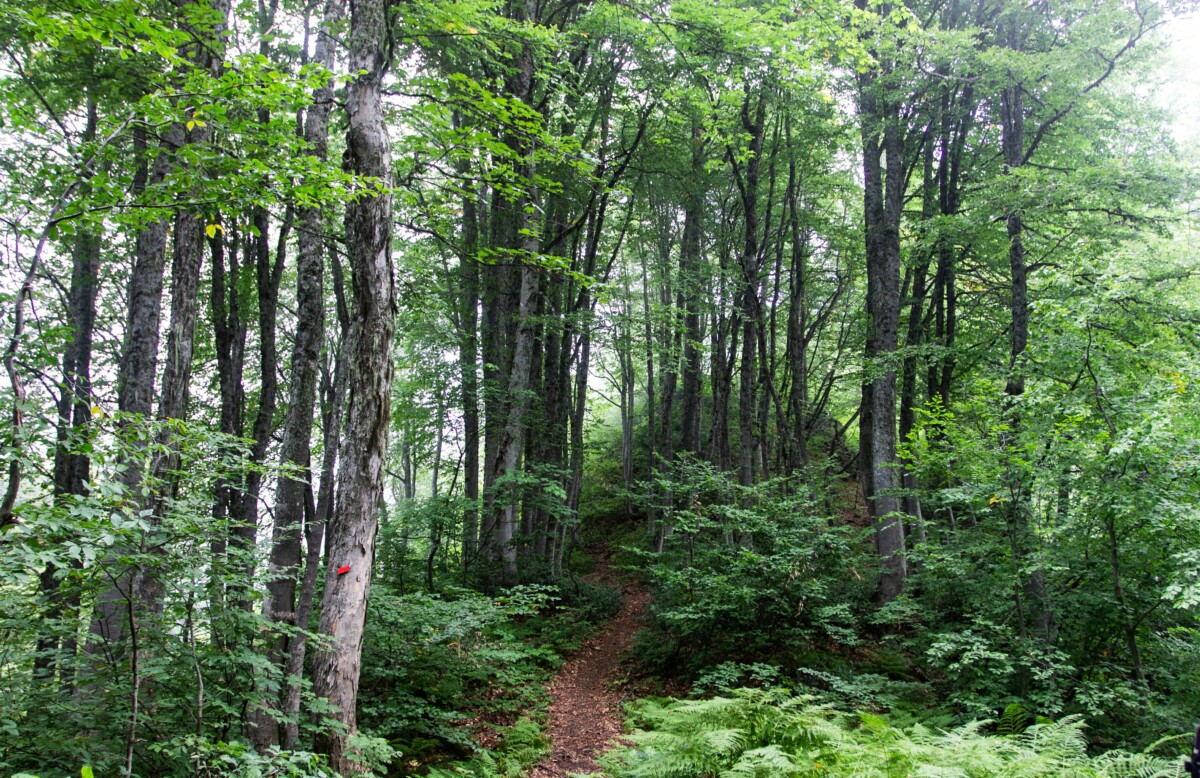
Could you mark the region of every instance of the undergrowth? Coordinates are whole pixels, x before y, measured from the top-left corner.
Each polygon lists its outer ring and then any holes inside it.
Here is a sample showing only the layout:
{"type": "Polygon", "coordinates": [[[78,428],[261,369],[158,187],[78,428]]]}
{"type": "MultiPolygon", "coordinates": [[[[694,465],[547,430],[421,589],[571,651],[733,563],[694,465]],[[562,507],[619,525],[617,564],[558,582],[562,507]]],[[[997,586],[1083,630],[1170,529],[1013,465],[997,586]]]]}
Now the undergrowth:
{"type": "Polygon", "coordinates": [[[363,731],[382,741],[401,755],[390,764],[389,775],[426,774],[452,776],[514,777],[539,759],[547,746],[542,730],[548,698],[545,686],[566,653],[577,649],[589,633],[620,606],[618,591],[573,580],[558,583],[517,586],[493,597],[469,590],[451,590],[438,594],[417,593],[397,594],[384,584],[374,589],[364,648],[358,719],[363,731]]]}
{"type": "Polygon", "coordinates": [[[539,762],[550,750],[551,744],[540,723],[532,719],[524,718],[503,731],[501,738],[494,748],[482,750],[470,759],[429,769],[429,778],[520,778],[526,770],[539,762]]]}
{"type": "Polygon", "coordinates": [[[699,700],[673,701],[640,700],[629,707],[630,723],[637,729],[626,739],[633,745],[612,752],[602,759],[607,775],[623,778],[743,778],[821,777],[894,778],[917,776],[952,778],[1126,778],[1182,778],[1182,760],[1160,753],[1173,739],[1164,740],[1137,754],[1115,751],[1089,757],[1082,717],[1069,716],[1057,721],[1028,722],[1013,713],[1002,727],[983,720],[944,730],[918,723],[900,726],[875,713],[845,713],[807,696],[797,696],[783,689],[742,689],[725,696],[699,700]]]}

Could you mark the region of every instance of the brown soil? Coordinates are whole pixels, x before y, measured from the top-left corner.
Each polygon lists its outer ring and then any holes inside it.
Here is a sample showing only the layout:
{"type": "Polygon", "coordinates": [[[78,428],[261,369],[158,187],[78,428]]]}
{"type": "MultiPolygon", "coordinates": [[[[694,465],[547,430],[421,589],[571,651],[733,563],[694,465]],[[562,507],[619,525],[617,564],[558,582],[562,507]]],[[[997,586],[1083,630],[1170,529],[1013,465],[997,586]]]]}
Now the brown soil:
{"type": "MultiPolygon", "coordinates": [[[[620,655],[630,647],[649,598],[648,594],[632,583],[622,585],[622,606],[615,617],[564,664],[549,688],[551,698],[548,731],[553,747],[552,753],[530,771],[529,778],[566,778],[569,774],[596,772],[599,768],[593,758],[612,744],[621,734],[621,695],[611,689],[618,678],[620,655]]],[[[598,578],[609,579],[606,565],[602,565],[598,578]]]]}

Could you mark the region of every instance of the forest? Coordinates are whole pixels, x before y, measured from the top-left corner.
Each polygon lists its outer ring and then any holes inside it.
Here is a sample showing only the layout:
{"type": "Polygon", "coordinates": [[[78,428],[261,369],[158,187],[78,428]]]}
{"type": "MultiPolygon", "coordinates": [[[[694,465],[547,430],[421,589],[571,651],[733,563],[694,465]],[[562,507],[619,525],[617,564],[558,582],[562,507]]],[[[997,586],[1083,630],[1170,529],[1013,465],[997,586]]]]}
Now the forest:
{"type": "Polygon", "coordinates": [[[0,773],[18,778],[140,776],[527,778],[771,778],[775,776],[1197,776],[1200,706],[1200,177],[1196,78],[1177,64],[1199,42],[1189,0],[0,0],[0,773]]]}

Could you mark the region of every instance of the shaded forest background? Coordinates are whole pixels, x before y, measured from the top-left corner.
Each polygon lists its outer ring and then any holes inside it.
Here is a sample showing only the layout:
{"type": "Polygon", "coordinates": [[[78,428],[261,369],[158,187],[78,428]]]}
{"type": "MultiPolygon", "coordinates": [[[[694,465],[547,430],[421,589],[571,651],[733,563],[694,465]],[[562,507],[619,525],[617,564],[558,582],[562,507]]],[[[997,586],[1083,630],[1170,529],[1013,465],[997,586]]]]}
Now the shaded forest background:
{"type": "Polygon", "coordinates": [[[1155,100],[1166,30],[1188,4],[1113,0],[746,3],[507,0],[281,2],[74,0],[52,5],[6,0],[0,20],[0,153],[5,427],[0,432],[0,770],[143,775],[430,771],[457,757],[478,775],[519,774],[478,742],[482,726],[536,753],[539,684],[585,633],[616,610],[618,593],[583,578],[601,552],[642,581],[654,600],[631,665],[646,693],[791,687],[840,706],[943,727],[998,717],[1009,732],[1087,718],[1089,749],[1138,748],[1187,728],[1200,708],[1199,317],[1195,235],[1196,167],[1155,100]]]}

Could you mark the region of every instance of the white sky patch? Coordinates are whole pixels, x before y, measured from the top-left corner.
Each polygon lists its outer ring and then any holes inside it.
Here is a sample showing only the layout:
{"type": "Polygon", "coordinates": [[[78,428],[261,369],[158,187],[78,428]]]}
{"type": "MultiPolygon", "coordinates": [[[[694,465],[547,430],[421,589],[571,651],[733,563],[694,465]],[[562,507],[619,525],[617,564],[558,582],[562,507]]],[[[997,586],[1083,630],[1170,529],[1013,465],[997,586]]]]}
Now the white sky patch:
{"type": "Polygon", "coordinates": [[[1182,152],[1186,155],[1200,145],[1200,16],[1190,16],[1173,20],[1166,25],[1166,34],[1170,43],[1170,51],[1164,68],[1165,82],[1156,97],[1156,102],[1174,114],[1173,131],[1182,152]]]}

